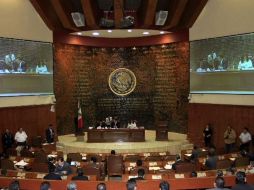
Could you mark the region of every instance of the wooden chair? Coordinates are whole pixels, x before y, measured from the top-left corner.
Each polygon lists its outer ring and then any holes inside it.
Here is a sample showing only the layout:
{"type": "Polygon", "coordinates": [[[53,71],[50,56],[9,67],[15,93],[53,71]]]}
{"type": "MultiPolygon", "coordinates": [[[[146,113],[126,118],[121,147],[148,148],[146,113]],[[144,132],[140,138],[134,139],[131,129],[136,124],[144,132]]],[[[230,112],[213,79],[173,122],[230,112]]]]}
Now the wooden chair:
{"type": "Polygon", "coordinates": [[[118,175],[122,175],[124,170],[123,157],[124,156],[118,155],[110,155],[109,157],[108,155],[107,162],[107,168],[108,176],[118,175]]]}
{"type": "Polygon", "coordinates": [[[10,148],[7,150],[7,154],[10,156],[17,156],[17,153],[16,148],[10,148]]]}
{"type": "Polygon", "coordinates": [[[82,160],[82,155],[79,153],[68,153],[67,155],[67,159],[71,159],[73,161],[81,162],[82,160]]]}
{"type": "Polygon", "coordinates": [[[196,171],[196,167],[195,164],[187,162],[183,162],[183,163],[176,164],[176,173],[185,173],[189,172],[196,171]]]}
{"type": "Polygon", "coordinates": [[[250,159],[247,157],[237,157],[235,161],[234,162],[234,166],[237,167],[248,166],[250,163],[250,159]]]}
{"type": "Polygon", "coordinates": [[[100,166],[96,167],[97,166],[93,166],[89,164],[87,165],[85,165],[81,168],[83,168],[84,175],[94,175],[96,176],[96,180],[104,180],[104,176],[102,175],[100,166]]]}
{"type": "Polygon", "coordinates": [[[228,168],[232,166],[232,162],[231,161],[227,159],[222,159],[224,160],[217,160],[216,169],[224,169],[228,168]]]}
{"type": "Polygon", "coordinates": [[[43,140],[42,136],[37,136],[32,138],[32,142],[31,143],[33,147],[37,147],[41,148],[43,140]]]}
{"type": "Polygon", "coordinates": [[[95,157],[97,160],[97,162],[102,162],[102,156],[101,156],[98,154],[87,154],[86,159],[88,161],[90,161],[92,157],[95,157]]]}
{"type": "Polygon", "coordinates": [[[33,172],[48,173],[49,169],[48,171],[48,164],[46,163],[33,163],[31,167],[31,171],[33,172]]]}
{"type": "Polygon", "coordinates": [[[47,155],[43,150],[37,150],[39,151],[35,151],[34,154],[34,162],[39,163],[47,163],[48,162],[47,155]]]}
{"type": "Polygon", "coordinates": [[[15,167],[13,161],[12,161],[8,159],[2,159],[1,162],[1,169],[4,170],[2,169],[9,170],[15,170],[15,167]]]}
{"type": "Polygon", "coordinates": [[[138,155],[127,155],[126,157],[125,155],[124,161],[131,162],[136,162],[137,160],[141,160],[141,157],[138,155]]]}
{"type": "Polygon", "coordinates": [[[145,161],[150,161],[154,162],[159,161],[163,161],[163,157],[161,156],[149,156],[145,158],[145,161]]]}
{"type": "Polygon", "coordinates": [[[28,149],[24,148],[25,149],[22,149],[20,153],[21,157],[26,157],[33,158],[34,156],[34,154],[30,151],[28,149]]]}
{"type": "Polygon", "coordinates": [[[176,155],[167,155],[164,157],[164,161],[175,161],[176,157],[176,155]]]}

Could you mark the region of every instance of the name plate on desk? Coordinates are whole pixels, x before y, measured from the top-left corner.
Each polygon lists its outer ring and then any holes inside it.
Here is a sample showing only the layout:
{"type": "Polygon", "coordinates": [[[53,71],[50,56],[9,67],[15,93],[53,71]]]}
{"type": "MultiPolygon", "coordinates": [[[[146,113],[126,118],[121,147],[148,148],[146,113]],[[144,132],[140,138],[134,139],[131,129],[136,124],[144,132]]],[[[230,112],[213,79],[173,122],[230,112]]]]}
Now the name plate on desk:
{"type": "Polygon", "coordinates": [[[175,178],[178,178],[176,179],[180,178],[184,178],[185,177],[184,174],[175,174],[175,178]]]}

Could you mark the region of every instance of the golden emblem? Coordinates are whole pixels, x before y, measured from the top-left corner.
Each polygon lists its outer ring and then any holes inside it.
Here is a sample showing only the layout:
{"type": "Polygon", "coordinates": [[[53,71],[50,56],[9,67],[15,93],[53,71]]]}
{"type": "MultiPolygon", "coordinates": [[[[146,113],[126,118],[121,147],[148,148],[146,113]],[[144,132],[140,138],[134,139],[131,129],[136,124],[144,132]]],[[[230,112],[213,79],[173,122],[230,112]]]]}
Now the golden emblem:
{"type": "Polygon", "coordinates": [[[136,78],[134,74],[131,70],[124,68],[119,68],[115,70],[110,74],[108,82],[110,87],[111,91],[117,95],[121,96],[125,96],[129,94],[135,89],[136,83],[136,78]]]}

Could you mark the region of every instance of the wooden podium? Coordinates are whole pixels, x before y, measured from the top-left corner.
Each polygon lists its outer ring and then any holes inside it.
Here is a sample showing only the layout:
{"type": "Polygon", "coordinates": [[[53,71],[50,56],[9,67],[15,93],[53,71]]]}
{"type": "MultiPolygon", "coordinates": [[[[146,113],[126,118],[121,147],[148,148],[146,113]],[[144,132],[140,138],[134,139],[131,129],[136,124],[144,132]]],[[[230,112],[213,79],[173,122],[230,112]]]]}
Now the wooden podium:
{"type": "Polygon", "coordinates": [[[167,122],[159,122],[156,127],[156,141],[168,141],[168,126],[167,122]]]}

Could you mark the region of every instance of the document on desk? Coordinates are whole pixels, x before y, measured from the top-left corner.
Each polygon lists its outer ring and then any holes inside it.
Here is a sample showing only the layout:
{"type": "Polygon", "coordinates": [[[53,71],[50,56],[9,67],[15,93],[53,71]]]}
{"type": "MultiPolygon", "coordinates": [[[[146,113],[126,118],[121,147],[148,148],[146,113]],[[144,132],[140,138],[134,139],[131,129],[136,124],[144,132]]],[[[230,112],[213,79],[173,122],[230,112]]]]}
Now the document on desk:
{"type": "Polygon", "coordinates": [[[25,166],[29,164],[23,160],[22,160],[18,162],[14,165],[19,166],[25,166]]]}

